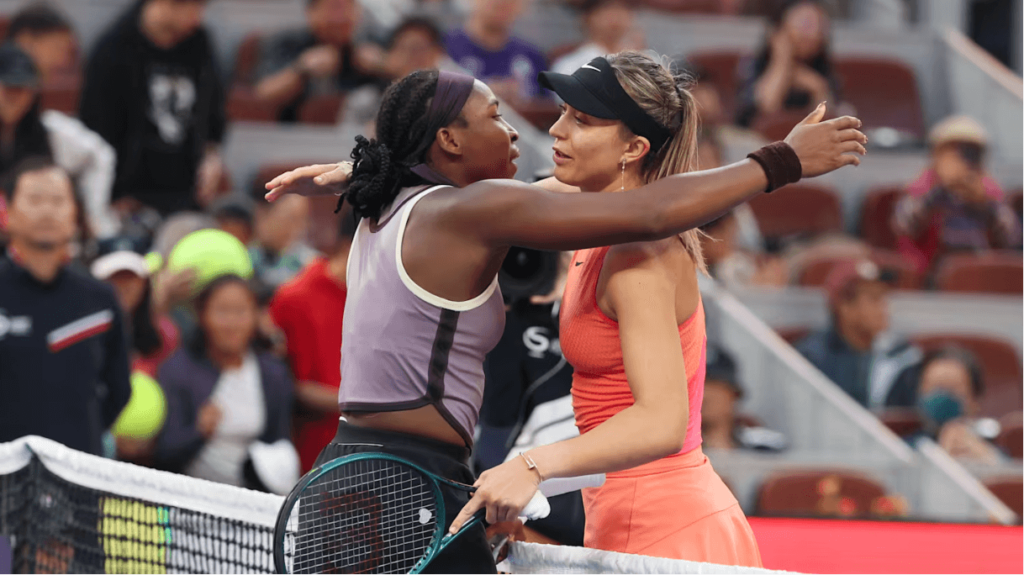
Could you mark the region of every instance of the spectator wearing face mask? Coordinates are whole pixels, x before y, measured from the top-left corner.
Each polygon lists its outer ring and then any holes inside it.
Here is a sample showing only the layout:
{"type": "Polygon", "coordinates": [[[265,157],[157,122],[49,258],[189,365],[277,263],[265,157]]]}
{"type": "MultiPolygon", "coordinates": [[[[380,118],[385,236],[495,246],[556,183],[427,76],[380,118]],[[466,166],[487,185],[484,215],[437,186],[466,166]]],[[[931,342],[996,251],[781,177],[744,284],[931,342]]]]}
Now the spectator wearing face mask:
{"type": "Polygon", "coordinates": [[[950,345],[927,354],[920,364],[908,370],[910,386],[900,386],[893,389],[890,400],[893,404],[913,406],[917,410],[923,425],[923,431],[914,437],[923,435],[933,439],[952,456],[957,458],[992,463],[998,462],[1001,458],[999,450],[982,437],[983,421],[978,418],[979,406],[978,401],[985,391],[982,370],[976,359],[970,352],[950,345]]]}
{"type": "Polygon", "coordinates": [[[923,272],[929,270],[941,256],[954,251],[981,251],[1019,246],[1021,242],[1020,220],[1005,202],[1003,191],[985,170],[984,161],[988,146],[987,134],[980,124],[967,116],[954,116],[941,122],[930,132],[931,166],[907,187],[907,193],[896,206],[892,226],[898,238],[901,253],[923,272]]]}
{"type": "Polygon", "coordinates": [[[920,359],[920,351],[905,341],[889,334],[888,283],[884,273],[870,260],[849,260],[836,265],[826,278],[825,285],[832,319],[827,328],[809,335],[795,345],[796,349],[860,405],[871,408],[883,406],[900,373],[920,359]]]}

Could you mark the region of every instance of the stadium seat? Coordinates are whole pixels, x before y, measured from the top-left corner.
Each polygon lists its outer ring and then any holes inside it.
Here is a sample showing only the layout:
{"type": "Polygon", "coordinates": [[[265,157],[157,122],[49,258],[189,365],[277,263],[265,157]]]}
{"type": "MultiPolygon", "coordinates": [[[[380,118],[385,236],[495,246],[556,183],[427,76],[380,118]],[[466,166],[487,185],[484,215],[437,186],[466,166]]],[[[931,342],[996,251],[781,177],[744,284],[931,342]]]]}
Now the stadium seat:
{"type": "Polygon", "coordinates": [[[1021,361],[1013,345],[1000,339],[977,335],[947,334],[932,334],[913,337],[913,342],[927,352],[948,345],[954,345],[966,349],[976,356],[982,368],[985,387],[985,392],[979,403],[981,411],[985,416],[1000,417],[1011,411],[1019,410],[1022,402],[1022,384],[1021,361]]]}
{"type": "MultiPolygon", "coordinates": [[[[870,257],[882,270],[895,274],[894,288],[914,290],[921,288],[923,279],[916,269],[896,252],[885,250],[873,250],[870,257]]],[[[798,284],[807,287],[819,287],[823,286],[828,275],[834,266],[846,260],[840,258],[820,258],[806,263],[798,273],[798,284]]]]}
{"type": "Polygon", "coordinates": [[[842,228],[841,208],[839,198],[829,188],[808,184],[791,184],[769,194],[763,194],[749,201],[764,238],[776,239],[799,235],[811,236],[829,232],[839,232],[842,228]]]}
{"type": "Polygon", "coordinates": [[[228,118],[233,121],[273,122],[277,120],[278,114],[277,108],[257,98],[250,88],[242,86],[235,86],[230,91],[226,105],[226,113],[228,118]]]}
{"type": "Polygon", "coordinates": [[[298,111],[298,118],[299,122],[307,124],[336,125],[339,121],[341,110],[345,99],[343,94],[326,94],[311,97],[302,103],[298,111]]]}
{"type": "Polygon", "coordinates": [[[245,36],[241,42],[236,53],[234,73],[232,77],[232,84],[246,86],[251,86],[255,81],[255,70],[259,59],[260,43],[262,39],[262,34],[258,32],[254,32],[245,36]]]}
{"type": "Polygon", "coordinates": [[[999,499],[1018,515],[1018,520],[1024,513],[1024,480],[1019,476],[1013,477],[989,480],[985,482],[985,486],[999,499]]]}
{"type": "Polygon", "coordinates": [[[925,129],[918,88],[914,73],[908,66],[896,60],[873,58],[846,57],[837,59],[834,69],[841,82],[841,100],[852,104],[865,129],[888,127],[908,133],[919,138],[925,138],[925,129]]]}
{"type": "Polygon", "coordinates": [[[952,254],[944,257],[938,266],[935,281],[937,289],[944,291],[1001,294],[1020,296],[1024,291],[1024,262],[1019,251],[1005,251],[976,254],[952,254]]]}
{"type": "Polygon", "coordinates": [[[40,89],[40,105],[41,109],[50,109],[59,111],[73,116],[77,115],[81,88],[81,83],[79,79],[75,78],[69,78],[68,80],[45,85],[40,89]]]}
{"type": "Polygon", "coordinates": [[[877,414],[879,420],[898,436],[903,437],[911,436],[921,430],[922,424],[920,417],[916,409],[912,408],[887,408],[877,414]]]}
{"type": "Polygon", "coordinates": [[[776,330],[776,333],[784,340],[790,344],[793,345],[808,335],[811,331],[809,328],[797,327],[795,328],[781,328],[776,330]]]}
{"type": "Polygon", "coordinates": [[[738,87],[737,76],[737,68],[742,55],[738,52],[730,51],[714,52],[700,52],[691,54],[686,57],[686,61],[695,68],[702,70],[705,76],[701,81],[712,84],[717,88],[722,106],[723,117],[731,119],[735,117],[738,87]]]}
{"type": "Polygon", "coordinates": [[[815,470],[778,473],[766,480],[759,493],[757,505],[757,514],[767,516],[838,517],[867,517],[872,515],[872,508],[877,500],[886,496],[884,487],[872,479],[858,473],[840,470],[815,470]]]}
{"type": "Polygon", "coordinates": [[[860,237],[868,244],[875,247],[890,250],[897,249],[897,240],[892,228],[891,221],[896,204],[904,192],[903,187],[899,186],[875,188],[867,193],[862,203],[859,227],[860,237]]]}
{"type": "Polygon", "coordinates": [[[796,111],[782,111],[770,116],[759,114],[754,121],[751,127],[752,130],[760,134],[766,139],[770,141],[777,141],[784,140],[796,124],[803,120],[809,112],[809,110],[800,110],[796,111]]]}
{"type": "Polygon", "coordinates": [[[994,442],[1010,456],[1016,459],[1022,459],[1024,450],[1024,424],[1022,424],[1022,412],[1019,411],[1005,415],[1000,419],[1000,424],[1001,432],[994,442]]]}

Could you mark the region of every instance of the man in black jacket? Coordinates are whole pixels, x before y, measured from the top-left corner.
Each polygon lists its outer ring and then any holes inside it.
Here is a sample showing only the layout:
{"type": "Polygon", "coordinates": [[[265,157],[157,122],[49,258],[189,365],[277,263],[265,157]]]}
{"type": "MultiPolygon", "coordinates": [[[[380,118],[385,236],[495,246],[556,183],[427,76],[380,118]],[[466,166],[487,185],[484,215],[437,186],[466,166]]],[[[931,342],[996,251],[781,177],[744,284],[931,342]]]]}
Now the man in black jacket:
{"type": "Polygon", "coordinates": [[[76,209],[71,181],[63,171],[45,159],[29,158],[20,163],[1,185],[8,208],[8,232],[10,240],[6,258],[0,258],[0,442],[11,441],[26,435],[39,435],[84,452],[101,454],[101,436],[114,422],[131,395],[125,324],[112,287],[68,267],[68,247],[76,232],[76,209]]]}
{"type": "Polygon", "coordinates": [[[105,138],[118,152],[117,172],[112,198],[128,211],[133,211],[141,205],[154,208],[165,216],[173,212],[207,205],[216,194],[223,168],[217,149],[223,137],[225,127],[224,94],[209,36],[201,24],[207,0],[139,0],[100,37],[87,65],[80,114],[84,123],[105,138]]]}

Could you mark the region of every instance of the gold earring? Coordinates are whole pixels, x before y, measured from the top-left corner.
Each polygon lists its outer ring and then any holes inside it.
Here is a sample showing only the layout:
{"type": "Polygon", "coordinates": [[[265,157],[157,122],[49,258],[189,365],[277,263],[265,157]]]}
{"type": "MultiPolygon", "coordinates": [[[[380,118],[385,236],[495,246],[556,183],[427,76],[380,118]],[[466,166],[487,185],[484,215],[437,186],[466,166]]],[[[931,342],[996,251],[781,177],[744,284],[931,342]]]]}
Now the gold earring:
{"type": "Polygon", "coordinates": [[[624,191],[624,175],[626,163],[625,159],[623,159],[621,165],[621,174],[620,187],[620,191],[624,191]]]}

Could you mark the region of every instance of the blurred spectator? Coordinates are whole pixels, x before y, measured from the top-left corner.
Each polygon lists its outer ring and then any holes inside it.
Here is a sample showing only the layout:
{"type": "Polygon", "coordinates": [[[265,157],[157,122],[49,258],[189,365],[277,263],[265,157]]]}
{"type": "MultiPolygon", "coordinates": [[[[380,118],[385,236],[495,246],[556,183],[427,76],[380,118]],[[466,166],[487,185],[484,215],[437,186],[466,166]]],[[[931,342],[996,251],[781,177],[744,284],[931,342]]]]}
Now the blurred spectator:
{"type": "Polygon", "coordinates": [[[944,254],[960,250],[983,251],[990,249],[1019,246],[1021,242],[1020,221],[1004,200],[1004,193],[983,167],[989,139],[983,128],[968,116],[949,117],[934,127],[929,136],[931,151],[931,166],[916,180],[908,186],[907,193],[896,206],[893,221],[893,228],[898,237],[900,252],[922,272],[927,271],[944,254]]]}
{"type": "Polygon", "coordinates": [[[305,239],[309,217],[309,201],[305,197],[290,195],[281,198],[273,203],[263,202],[258,203],[255,215],[255,243],[251,245],[249,252],[255,276],[263,284],[275,288],[293,278],[305,267],[317,257],[318,253],[306,244],[305,239]]]}
{"type": "Polygon", "coordinates": [[[376,80],[372,73],[380,68],[382,55],[379,48],[368,44],[356,44],[355,37],[363,16],[359,0],[306,0],[307,27],[280,33],[266,40],[260,50],[255,91],[258,98],[281,108],[280,121],[297,121],[299,106],[311,96],[346,92],[376,80]]]}
{"type": "Polygon", "coordinates": [[[783,450],[787,444],[785,437],[780,433],[763,427],[742,423],[737,416],[736,403],[743,397],[743,389],[739,382],[736,363],[729,354],[713,346],[709,346],[703,397],[701,408],[701,432],[704,447],[729,450],[738,448],[771,451],[783,450]]]}
{"type": "Polygon", "coordinates": [[[747,0],[641,0],[642,4],[654,9],[676,12],[695,13],[738,15],[742,12],[747,0]]]}
{"type": "Polygon", "coordinates": [[[839,89],[838,80],[833,71],[830,47],[830,19],[823,6],[815,0],[787,0],[770,17],[765,44],[755,57],[744,60],[740,65],[741,84],[736,122],[741,126],[750,127],[759,116],[769,117],[784,110],[805,111],[823,101],[835,102],[839,89]]]}
{"type": "Polygon", "coordinates": [[[920,351],[905,341],[885,334],[889,328],[888,285],[889,278],[870,260],[849,260],[836,265],[826,278],[825,284],[831,316],[830,325],[825,329],[811,334],[796,344],[796,349],[844,391],[862,406],[876,408],[885,405],[897,378],[904,369],[920,359],[920,351]]]}
{"type": "MultiPolygon", "coordinates": [[[[374,121],[387,80],[397,80],[416,70],[433,68],[452,71],[463,71],[447,55],[444,50],[443,34],[433,21],[419,17],[411,17],[400,22],[390,36],[383,62],[382,79],[354,90],[347,95],[342,111],[342,119],[348,122],[365,125],[374,121]]],[[[367,132],[373,132],[372,126],[367,132]]]]}
{"type": "MultiPolygon", "coordinates": [[[[112,286],[127,320],[128,346],[133,371],[140,371],[155,378],[159,367],[177,348],[180,335],[177,327],[166,313],[169,306],[168,298],[175,291],[165,286],[159,290],[154,289],[149,264],[140,252],[138,242],[129,238],[116,238],[102,243],[100,255],[92,263],[91,270],[94,277],[112,286]]],[[[180,279],[168,276],[162,281],[183,281],[187,284],[192,274],[188,269],[180,279]]]]}
{"type": "Polygon", "coordinates": [[[287,344],[287,356],[296,381],[296,398],[297,414],[294,422],[295,438],[303,472],[308,471],[321,451],[336,435],[339,414],[338,399],[342,329],[347,291],[345,284],[349,251],[357,223],[350,214],[342,215],[334,249],[325,257],[314,260],[296,277],[279,288],[270,305],[271,317],[284,333],[287,344]]]}
{"type": "Polygon", "coordinates": [[[101,282],[67,267],[68,247],[76,228],[74,192],[69,177],[59,168],[44,158],[28,158],[17,164],[1,184],[8,207],[9,257],[0,260],[0,386],[5,400],[0,401],[0,443],[36,434],[62,443],[71,448],[93,454],[102,453],[101,437],[127,403],[131,392],[124,318],[113,290],[101,282]]]}
{"type": "Polygon", "coordinates": [[[41,81],[45,85],[50,84],[57,80],[70,78],[78,74],[77,43],[72,26],[63,16],[49,5],[44,3],[29,5],[14,15],[7,30],[7,40],[17,45],[30,55],[38,69],[41,81]]]}
{"type": "Polygon", "coordinates": [[[118,221],[110,207],[111,188],[114,178],[116,160],[114,150],[99,136],[76,119],[54,110],[40,111],[39,79],[36,67],[29,55],[13,44],[0,45],[0,173],[8,171],[22,159],[31,156],[50,156],[76,183],[83,202],[90,231],[98,237],[108,237],[117,231],[118,221]]]}
{"type": "Polygon", "coordinates": [[[977,360],[970,352],[957,347],[949,346],[928,353],[920,363],[909,370],[910,376],[892,391],[893,404],[912,406],[916,408],[923,424],[923,433],[938,442],[940,446],[954,457],[993,463],[1001,459],[998,449],[983,438],[984,426],[992,420],[978,419],[979,408],[978,401],[984,392],[982,370],[977,360]]]}
{"type": "Polygon", "coordinates": [[[625,0],[587,0],[581,7],[583,19],[583,26],[587,40],[575,50],[563,56],[552,64],[552,70],[557,73],[570,74],[597,57],[613,54],[628,49],[642,50],[646,47],[642,34],[633,25],[633,6],[625,0]]]}
{"type": "Polygon", "coordinates": [[[218,150],[225,128],[224,95],[211,41],[202,23],[207,0],[137,0],[99,39],[87,63],[80,113],[83,122],[109,142],[117,152],[117,173],[113,189],[113,198],[121,212],[134,213],[142,206],[154,208],[163,215],[208,204],[217,194],[223,174],[223,164],[218,150]]]}
{"type": "Polygon", "coordinates": [[[222,197],[212,204],[209,210],[218,228],[231,234],[245,245],[249,245],[254,237],[254,212],[255,208],[254,201],[245,195],[236,194],[230,196],[222,197]]]}
{"type": "Polygon", "coordinates": [[[513,25],[529,4],[531,0],[474,0],[473,8],[463,29],[450,32],[446,39],[447,52],[456,63],[489,85],[497,96],[514,107],[524,105],[543,95],[537,80],[538,73],[547,69],[545,59],[540,50],[525,40],[512,35],[513,25]]]}
{"type": "Polygon", "coordinates": [[[226,275],[213,280],[196,298],[196,307],[200,327],[194,339],[175,353],[159,370],[159,381],[164,390],[167,403],[167,420],[157,440],[156,464],[163,468],[201,478],[239,486],[247,485],[243,471],[254,443],[272,444],[289,437],[292,402],[292,382],[286,366],[271,356],[254,348],[257,330],[257,298],[246,281],[236,276],[226,275]]]}
{"type": "Polygon", "coordinates": [[[767,286],[785,286],[788,282],[788,269],[785,261],[779,257],[769,256],[758,251],[740,248],[743,232],[743,218],[748,218],[754,232],[760,237],[753,215],[748,213],[750,207],[740,206],[714,220],[700,227],[703,253],[712,276],[728,287],[736,287],[756,285],[767,286]]]}

